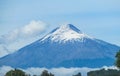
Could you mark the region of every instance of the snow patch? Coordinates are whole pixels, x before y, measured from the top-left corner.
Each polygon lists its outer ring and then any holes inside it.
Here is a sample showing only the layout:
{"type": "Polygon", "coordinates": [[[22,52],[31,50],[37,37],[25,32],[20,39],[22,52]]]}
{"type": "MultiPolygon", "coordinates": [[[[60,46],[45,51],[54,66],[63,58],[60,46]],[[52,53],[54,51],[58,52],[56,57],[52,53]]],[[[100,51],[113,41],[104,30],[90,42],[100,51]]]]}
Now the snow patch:
{"type": "Polygon", "coordinates": [[[44,37],[41,41],[43,41],[49,38],[53,41],[56,42],[64,42],[74,40],[75,41],[79,41],[83,42],[84,38],[89,38],[93,39],[93,38],[83,33],[75,27],[73,25],[69,24],[65,25],[63,25],[56,30],[54,32],[50,33],[44,37]]]}

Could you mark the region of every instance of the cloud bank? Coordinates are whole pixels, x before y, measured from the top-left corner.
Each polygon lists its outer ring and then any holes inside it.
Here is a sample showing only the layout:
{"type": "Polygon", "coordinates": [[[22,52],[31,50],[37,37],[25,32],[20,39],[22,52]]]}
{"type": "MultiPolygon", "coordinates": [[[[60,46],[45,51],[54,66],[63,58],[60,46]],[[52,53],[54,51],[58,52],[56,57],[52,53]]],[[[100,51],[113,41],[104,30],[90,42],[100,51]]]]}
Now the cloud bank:
{"type": "Polygon", "coordinates": [[[24,27],[18,28],[17,28],[13,30],[12,31],[7,33],[7,34],[0,36],[0,57],[1,57],[8,54],[8,52],[15,52],[13,51],[17,50],[22,47],[38,39],[39,37],[40,39],[40,37],[46,30],[48,25],[45,23],[41,21],[36,21],[35,20],[31,21],[29,24],[22,26],[24,27]]]}
{"type": "MultiPolygon", "coordinates": [[[[77,74],[79,72],[81,72],[82,76],[87,76],[87,72],[95,70],[98,70],[104,68],[107,70],[108,69],[118,69],[114,66],[110,66],[110,67],[105,66],[101,68],[89,68],[85,67],[81,68],[62,68],[64,67],[58,68],[54,68],[50,69],[44,68],[34,68],[20,69],[26,72],[27,74],[34,75],[40,75],[41,74],[43,70],[48,70],[48,72],[50,72],[54,74],[56,76],[71,76],[77,74]]],[[[11,66],[2,66],[4,67],[0,67],[0,75],[3,76],[5,75],[5,73],[14,68],[10,67],[11,66]]]]}

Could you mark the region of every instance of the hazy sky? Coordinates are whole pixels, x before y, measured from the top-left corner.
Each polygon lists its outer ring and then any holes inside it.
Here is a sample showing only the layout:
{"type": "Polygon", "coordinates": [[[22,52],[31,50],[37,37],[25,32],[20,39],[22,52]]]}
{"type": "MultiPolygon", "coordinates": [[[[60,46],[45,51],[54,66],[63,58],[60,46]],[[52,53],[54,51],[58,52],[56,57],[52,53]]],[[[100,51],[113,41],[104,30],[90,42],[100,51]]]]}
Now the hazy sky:
{"type": "Polygon", "coordinates": [[[0,35],[3,35],[8,33],[8,32],[13,30],[17,28],[21,28],[28,24],[32,21],[42,21],[48,24],[51,30],[55,28],[61,24],[66,23],[70,23],[74,25],[87,34],[96,38],[101,39],[108,42],[119,45],[120,47],[120,0],[0,0],[0,35]]]}

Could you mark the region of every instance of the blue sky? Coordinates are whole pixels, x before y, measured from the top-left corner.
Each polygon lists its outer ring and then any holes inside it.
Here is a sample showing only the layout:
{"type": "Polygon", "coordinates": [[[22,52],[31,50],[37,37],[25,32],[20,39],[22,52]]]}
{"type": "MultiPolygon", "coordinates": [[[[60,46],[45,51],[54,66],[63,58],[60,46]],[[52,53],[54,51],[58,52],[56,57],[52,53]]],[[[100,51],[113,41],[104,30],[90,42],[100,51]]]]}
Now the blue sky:
{"type": "Polygon", "coordinates": [[[55,28],[61,24],[66,23],[71,23],[77,27],[81,30],[89,35],[94,37],[120,46],[120,0],[0,0],[0,35],[3,35],[17,28],[20,28],[34,20],[37,21],[42,21],[48,24],[49,24],[49,30],[51,30],[55,28]]]}

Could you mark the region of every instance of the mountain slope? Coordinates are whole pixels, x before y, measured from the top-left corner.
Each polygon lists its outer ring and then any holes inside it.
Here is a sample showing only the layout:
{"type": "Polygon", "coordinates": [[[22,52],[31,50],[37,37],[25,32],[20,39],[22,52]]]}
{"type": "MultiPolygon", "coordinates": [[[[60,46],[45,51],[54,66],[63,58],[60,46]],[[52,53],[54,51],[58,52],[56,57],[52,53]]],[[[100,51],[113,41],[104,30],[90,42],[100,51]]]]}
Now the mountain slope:
{"type": "Polygon", "coordinates": [[[29,45],[22,48],[16,52],[12,54],[10,54],[4,57],[0,58],[0,66],[6,65],[14,67],[28,68],[29,67],[45,67],[49,68],[58,67],[100,67],[105,65],[109,66],[114,64],[114,57],[118,49],[120,49],[120,47],[117,46],[103,41],[98,39],[93,38],[83,33],[78,29],[71,24],[67,24],[57,28],[52,31],[44,37],[37,41],[29,45]]]}

